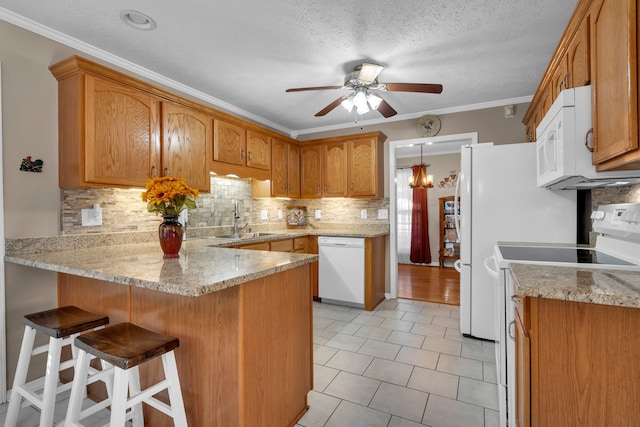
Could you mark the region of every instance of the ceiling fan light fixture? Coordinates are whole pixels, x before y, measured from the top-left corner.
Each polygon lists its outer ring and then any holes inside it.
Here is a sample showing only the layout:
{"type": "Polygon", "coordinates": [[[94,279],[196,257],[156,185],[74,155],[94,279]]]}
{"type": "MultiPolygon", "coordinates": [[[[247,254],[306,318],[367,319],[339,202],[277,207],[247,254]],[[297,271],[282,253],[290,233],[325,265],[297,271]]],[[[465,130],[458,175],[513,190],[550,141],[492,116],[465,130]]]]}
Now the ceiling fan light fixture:
{"type": "Polygon", "coordinates": [[[367,99],[366,88],[362,87],[356,89],[355,94],[353,98],[353,104],[359,109],[363,109],[367,108],[368,111],[367,99]]]}
{"type": "Polygon", "coordinates": [[[353,109],[354,105],[353,100],[353,96],[352,95],[350,96],[345,98],[341,103],[342,106],[349,112],[351,112],[353,109]]]}
{"type": "Polygon", "coordinates": [[[363,115],[369,112],[370,110],[369,106],[366,104],[363,106],[357,106],[357,114],[362,115],[363,115]]]}
{"type": "Polygon", "coordinates": [[[371,93],[370,92],[367,96],[367,100],[372,110],[377,110],[379,106],[383,100],[381,97],[375,94],[371,93]]]}

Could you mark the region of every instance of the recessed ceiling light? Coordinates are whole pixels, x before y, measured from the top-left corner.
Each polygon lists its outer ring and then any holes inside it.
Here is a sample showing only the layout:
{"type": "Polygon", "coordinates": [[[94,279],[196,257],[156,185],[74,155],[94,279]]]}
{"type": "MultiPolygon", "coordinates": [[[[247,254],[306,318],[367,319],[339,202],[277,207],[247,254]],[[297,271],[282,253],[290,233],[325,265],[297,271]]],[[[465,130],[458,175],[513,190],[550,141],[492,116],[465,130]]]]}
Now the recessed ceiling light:
{"type": "Polygon", "coordinates": [[[124,10],[120,12],[120,17],[123,22],[133,28],[146,31],[156,29],[156,22],[152,18],[147,15],[137,11],[131,10],[124,10]]]}

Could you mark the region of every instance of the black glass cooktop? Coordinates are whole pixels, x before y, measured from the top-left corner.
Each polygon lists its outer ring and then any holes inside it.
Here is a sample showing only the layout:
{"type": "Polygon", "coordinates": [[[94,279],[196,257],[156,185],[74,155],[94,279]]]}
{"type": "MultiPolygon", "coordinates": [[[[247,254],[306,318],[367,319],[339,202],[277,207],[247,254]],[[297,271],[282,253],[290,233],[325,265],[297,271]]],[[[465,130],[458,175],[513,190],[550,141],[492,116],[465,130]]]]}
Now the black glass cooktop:
{"type": "Polygon", "coordinates": [[[621,259],[605,254],[594,249],[578,248],[546,247],[500,246],[500,250],[504,259],[511,261],[527,261],[590,264],[623,265],[635,265],[621,259]]]}

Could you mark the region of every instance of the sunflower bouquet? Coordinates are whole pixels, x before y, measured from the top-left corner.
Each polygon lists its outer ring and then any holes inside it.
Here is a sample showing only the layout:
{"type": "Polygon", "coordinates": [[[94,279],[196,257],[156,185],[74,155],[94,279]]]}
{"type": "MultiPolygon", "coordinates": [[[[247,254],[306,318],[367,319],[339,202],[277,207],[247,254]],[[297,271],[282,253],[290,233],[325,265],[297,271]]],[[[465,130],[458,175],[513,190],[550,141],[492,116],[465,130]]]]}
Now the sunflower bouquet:
{"type": "Polygon", "coordinates": [[[198,190],[188,186],[184,178],[164,177],[160,177],[147,180],[145,191],[142,194],[142,200],[147,203],[147,211],[166,216],[177,216],[185,209],[195,209],[198,195],[198,190]]]}

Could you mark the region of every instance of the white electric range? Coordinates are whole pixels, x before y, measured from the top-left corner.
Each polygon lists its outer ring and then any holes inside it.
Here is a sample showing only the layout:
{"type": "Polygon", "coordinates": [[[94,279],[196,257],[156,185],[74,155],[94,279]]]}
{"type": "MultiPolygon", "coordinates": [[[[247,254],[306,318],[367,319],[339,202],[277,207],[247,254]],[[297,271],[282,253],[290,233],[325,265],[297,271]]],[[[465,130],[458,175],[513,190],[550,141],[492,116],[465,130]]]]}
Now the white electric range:
{"type": "Polygon", "coordinates": [[[515,426],[515,365],[514,304],[512,300],[514,293],[514,282],[508,270],[509,263],[561,266],[640,271],[640,202],[639,203],[613,204],[600,206],[591,216],[594,231],[597,235],[595,247],[584,247],[576,245],[553,245],[506,242],[498,243],[494,249],[494,255],[485,260],[485,267],[494,278],[498,287],[496,306],[499,312],[496,318],[496,359],[499,390],[501,427],[515,426]]]}

